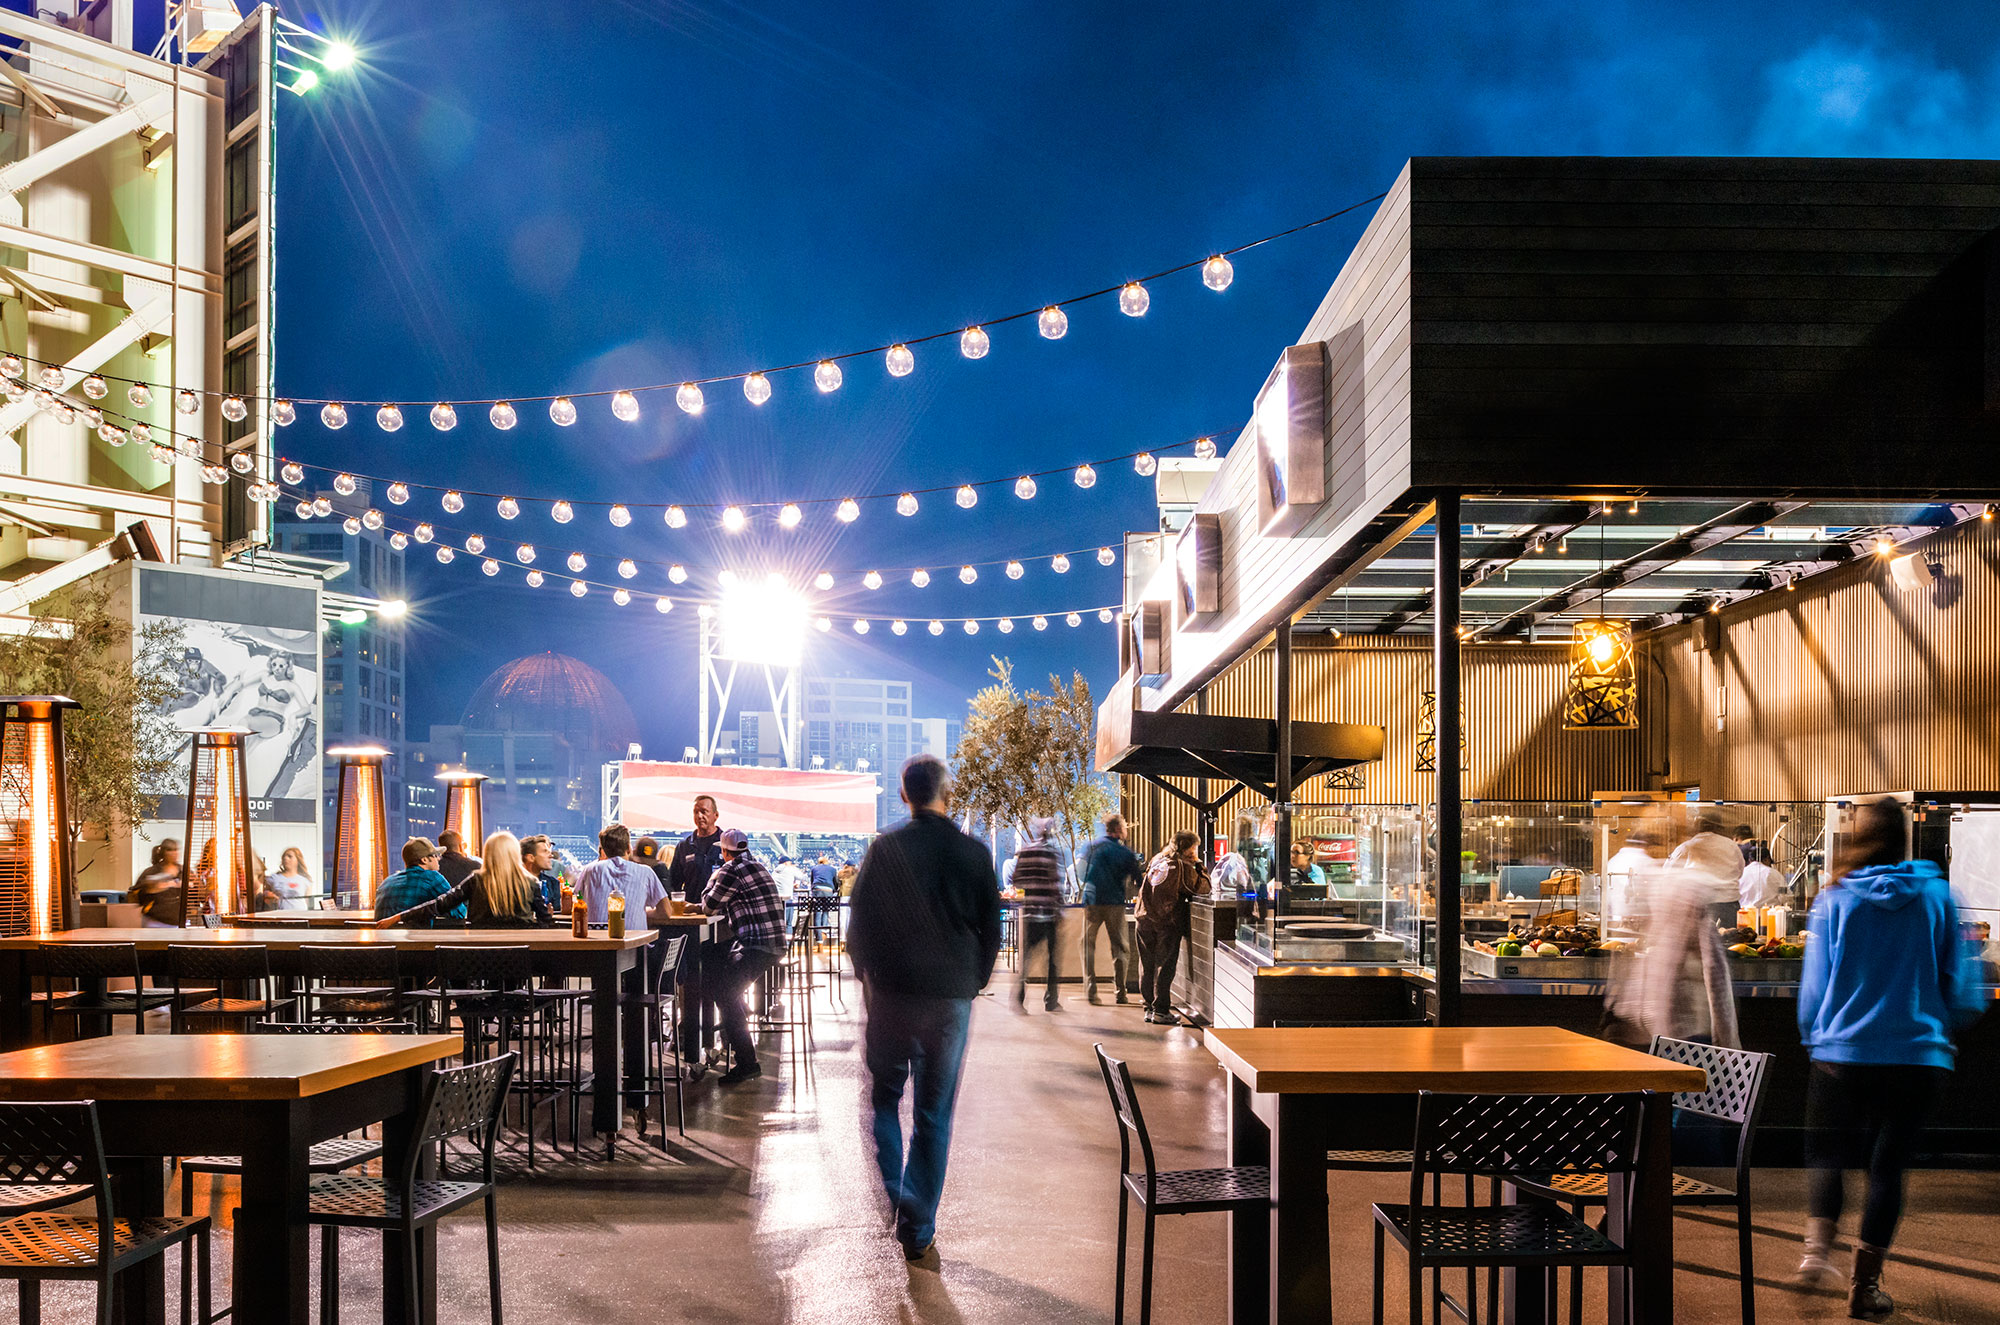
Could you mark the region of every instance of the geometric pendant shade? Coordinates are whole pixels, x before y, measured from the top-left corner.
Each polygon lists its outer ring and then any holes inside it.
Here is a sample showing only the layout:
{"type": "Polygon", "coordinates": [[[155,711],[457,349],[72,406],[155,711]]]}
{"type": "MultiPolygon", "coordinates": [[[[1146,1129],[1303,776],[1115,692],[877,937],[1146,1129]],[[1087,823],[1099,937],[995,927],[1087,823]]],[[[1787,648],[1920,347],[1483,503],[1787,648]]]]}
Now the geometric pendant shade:
{"type": "MultiPolygon", "coordinates": [[[[1437,769],[1437,699],[1435,690],[1427,689],[1421,692],[1418,720],[1414,770],[1420,773],[1435,773],[1437,769]]],[[[1469,759],[1464,711],[1461,704],[1459,725],[1460,741],[1460,771],[1469,771],[1469,759]]]]}
{"type": "Polygon", "coordinates": [[[383,762],[389,751],[379,746],[348,746],[329,749],[327,753],[339,761],[336,805],[335,842],[331,890],[336,899],[350,899],[346,904],[372,911],[377,887],[389,872],[383,762]]]}
{"type": "Polygon", "coordinates": [[[62,730],[62,710],[78,707],[75,701],[59,696],[0,697],[0,835],[0,937],[42,936],[75,925],[72,909],[73,867],[70,845],[66,754],[62,730]]]}
{"type": "Polygon", "coordinates": [[[484,843],[482,789],[487,776],[462,769],[441,771],[436,777],[446,786],[446,800],[444,808],[443,831],[458,831],[467,853],[476,856],[480,854],[484,843]]]}
{"type": "Polygon", "coordinates": [[[1638,727],[1636,670],[1633,655],[1631,626],[1619,620],[1581,620],[1573,626],[1567,681],[1562,704],[1562,723],[1564,730],[1609,730],[1638,727]]]}
{"type": "Polygon", "coordinates": [[[249,910],[264,881],[253,877],[254,858],[251,846],[245,739],[249,733],[239,728],[197,730],[193,732],[184,844],[181,917],[183,926],[201,926],[204,912],[226,915],[249,910]]]}

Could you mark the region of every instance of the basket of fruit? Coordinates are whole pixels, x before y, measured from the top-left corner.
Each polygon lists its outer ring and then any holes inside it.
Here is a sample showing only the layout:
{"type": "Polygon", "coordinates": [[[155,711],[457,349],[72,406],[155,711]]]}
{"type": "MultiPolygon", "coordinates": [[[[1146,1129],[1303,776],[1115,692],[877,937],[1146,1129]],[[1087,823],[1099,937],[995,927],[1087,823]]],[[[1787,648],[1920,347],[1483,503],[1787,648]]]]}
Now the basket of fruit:
{"type": "Polygon", "coordinates": [[[1747,927],[1732,927],[1721,930],[1721,936],[1731,962],[1731,978],[1736,981],[1789,983],[1798,982],[1802,977],[1804,946],[1802,938],[1784,939],[1768,938],[1760,939],[1755,931],[1747,927]]]}
{"type": "Polygon", "coordinates": [[[1541,924],[1511,930],[1504,936],[1490,942],[1482,941],[1465,943],[1462,956],[1465,971],[1491,978],[1564,979],[1601,979],[1606,973],[1609,955],[1599,942],[1599,932],[1594,926],[1573,924],[1541,924]]]}

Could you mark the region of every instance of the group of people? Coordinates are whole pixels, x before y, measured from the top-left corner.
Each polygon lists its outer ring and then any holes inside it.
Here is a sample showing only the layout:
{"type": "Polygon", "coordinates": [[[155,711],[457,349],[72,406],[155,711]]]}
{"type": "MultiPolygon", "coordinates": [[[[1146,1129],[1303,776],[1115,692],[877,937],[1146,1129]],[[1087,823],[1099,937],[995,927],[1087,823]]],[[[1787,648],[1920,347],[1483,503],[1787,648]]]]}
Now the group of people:
{"type": "MultiPolygon", "coordinates": [[[[198,862],[184,879],[181,844],[177,839],[165,838],[152,848],[148,863],[127,892],[127,901],[140,906],[145,927],[180,927],[184,922],[184,897],[196,905],[213,905],[214,842],[207,843],[198,862]]],[[[303,909],[317,892],[300,848],[285,848],[278,871],[270,871],[263,859],[251,853],[249,877],[258,881],[257,891],[247,904],[249,910],[303,909]]]]}

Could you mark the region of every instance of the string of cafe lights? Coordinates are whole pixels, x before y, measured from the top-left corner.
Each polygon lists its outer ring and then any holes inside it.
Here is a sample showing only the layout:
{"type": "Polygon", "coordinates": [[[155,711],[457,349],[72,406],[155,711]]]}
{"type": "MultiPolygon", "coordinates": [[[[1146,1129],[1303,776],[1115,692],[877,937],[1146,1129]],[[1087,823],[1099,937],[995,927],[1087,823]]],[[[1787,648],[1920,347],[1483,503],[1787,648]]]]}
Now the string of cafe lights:
{"type": "MultiPolygon", "coordinates": [[[[880,354],[889,377],[902,378],[915,372],[915,347],[956,337],[961,356],[972,361],[987,358],[993,345],[988,329],[1034,317],[1040,337],[1056,341],[1068,334],[1068,308],[1116,295],[1119,311],[1132,319],[1145,316],[1150,306],[1148,284],[1198,268],[1205,287],[1220,294],[1235,280],[1232,258],[1262,245],[1322,226],[1381,200],[1387,194],[1377,194],[1289,228],[1147,275],[973,323],[885,344],[750,370],[624,387],[544,395],[524,394],[503,398],[474,397],[440,400],[430,406],[427,417],[435,430],[448,433],[459,425],[459,409],[485,407],[490,425],[505,432],[520,422],[519,405],[546,405],[551,422],[566,427],[579,421],[578,401],[608,399],[613,417],[631,423],[640,417],[639,396],[672,390],[676,406],[685,413],[699,416],[708,404],[704,387],[737,382],[750,405],[761,406],[773,397],[772,376],[811,370],[813,386],[823,395],[838,391],[844,382],[843,364],[880,354]]],[[[349,408],[374,409],[377,426],[388,433],[405,427],[404,401],[262,396],[166,386],[116,374],[76,374],[90,399],[105,399],[113,382],[123,385],[134,408],[149,406],[155,394],[170,396],[174,408],[185,414],[198,414],[206,397],[220,397],[223,418],[243,422],[253,404],[268,404],[273,424],[282,428],[296,422],[299,406],[318,406],[322,425],[336,431],[350,423],[349,408]]],[[[0,378],[19,381],[32,363],[49,391],[65,389],[70,368],[15,352],[0,353],[0,378]]]]}

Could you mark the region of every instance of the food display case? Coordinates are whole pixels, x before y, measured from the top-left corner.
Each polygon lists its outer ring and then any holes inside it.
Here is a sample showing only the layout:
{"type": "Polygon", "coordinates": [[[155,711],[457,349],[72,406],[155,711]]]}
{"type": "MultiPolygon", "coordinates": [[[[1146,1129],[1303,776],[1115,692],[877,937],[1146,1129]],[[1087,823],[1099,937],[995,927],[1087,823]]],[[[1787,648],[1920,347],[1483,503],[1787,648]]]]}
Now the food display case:
{"type": "Polygon", "coordinates": [[[1240,919],[1236,939],[1276,963],[1417,968],[1420,964],[1420,932],[1416,922],[1422,878],[1422,832],[1415,806],[1330,807],[1300,807],[1293,815],[1292,842],[1309,856],[1310,866],[1275,875],[1271,824],[1267,815],[1253,850],[1242,852],[1248,876],[1261,904],[1240,919]]]}

